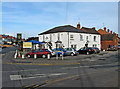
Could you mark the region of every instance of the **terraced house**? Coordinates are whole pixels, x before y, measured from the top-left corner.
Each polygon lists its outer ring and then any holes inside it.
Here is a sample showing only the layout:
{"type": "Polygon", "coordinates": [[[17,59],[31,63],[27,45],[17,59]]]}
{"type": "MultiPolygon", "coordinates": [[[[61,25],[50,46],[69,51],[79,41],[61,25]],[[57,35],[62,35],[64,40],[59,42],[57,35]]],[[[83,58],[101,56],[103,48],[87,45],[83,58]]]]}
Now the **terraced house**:
{"type": "Polygon", "coordinates": [[[108,50],[110,48],[115,47],[117,50],[118,46],[118,34],[115,34],[117,33],[110,31],[108,28],[107,30],[105,26],[104,29],[99,29],[98,31],[101,35],[101,49],[104,50],[108,50]]]}
{"type": "Polygon", "coordinates": [[[95,29],[95,27],[91,28],[88,28],[84,27],[80,28],[80,22],[79,24],[78,22],[77,27],[71,26],[72,25],[59,26],[49,30],[39,34],[38,33],[39,37],[39,41],[44,42],[48,44],[48,47],[54,48],[58,48],[61,47],[66,48],[70,47],[72,48],[76,48],[76,50],[81,49],[79,48],[87,46],[90,47],[98,47],[100,50],[101,46],[101,36],[95,29]]]}

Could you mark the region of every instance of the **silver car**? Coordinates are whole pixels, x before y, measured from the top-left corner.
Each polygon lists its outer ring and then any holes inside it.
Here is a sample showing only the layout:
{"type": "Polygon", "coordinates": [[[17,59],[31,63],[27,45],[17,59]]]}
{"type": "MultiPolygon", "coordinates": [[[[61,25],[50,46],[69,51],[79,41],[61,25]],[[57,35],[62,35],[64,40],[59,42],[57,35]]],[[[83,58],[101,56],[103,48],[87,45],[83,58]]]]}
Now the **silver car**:
{"type": "Polygon", "coordinates": [[[73,56],[78,54],[75,48],[65,48],[66,54],[69,55],[73,56]]]}

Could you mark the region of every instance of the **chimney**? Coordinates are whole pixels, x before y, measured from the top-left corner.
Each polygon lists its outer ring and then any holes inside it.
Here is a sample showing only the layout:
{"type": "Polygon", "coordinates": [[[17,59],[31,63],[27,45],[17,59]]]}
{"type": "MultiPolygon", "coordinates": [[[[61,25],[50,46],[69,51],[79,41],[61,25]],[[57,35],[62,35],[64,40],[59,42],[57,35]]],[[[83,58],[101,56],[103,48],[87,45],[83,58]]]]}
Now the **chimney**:
{"type": "Polygon", "coordinates": [[[77,29],[80,29],[80,21],[77,25],[77,29]]]}
{"type": "Polygon", "coordinates": [[[95,27],[91,28],[95,30],[95,27]]]}
{"type": "Polygon", "coordinates": [[[118,37],[118,34],[115,35],[118,37]]]}
{"type": "Polygon", "coordinates": [[[112,30],[111,33],[112,35],[112,30]]]}
{"type": "Polygon", "coordinates": [[[116,34],[114,31],[113,34],[116,34]]]}
{"type": "Polygon", "coordinates": [[[109,34],[109,29],[107,31],[109,34]]]}
{"type": "Polygon", "coordinates": [[[104,31],[106,32],[106,27],[104,27],[104,31]]]}

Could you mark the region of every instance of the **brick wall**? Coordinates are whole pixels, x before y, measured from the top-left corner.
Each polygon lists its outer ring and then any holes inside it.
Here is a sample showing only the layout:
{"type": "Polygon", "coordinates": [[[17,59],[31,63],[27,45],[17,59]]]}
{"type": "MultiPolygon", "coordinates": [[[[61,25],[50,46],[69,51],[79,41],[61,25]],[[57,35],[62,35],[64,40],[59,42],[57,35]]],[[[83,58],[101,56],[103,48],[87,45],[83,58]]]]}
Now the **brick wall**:
{"type": "Polygon", "coordinates": [[[106,49],[110,46],[109,45],[111,46],[116,45],[117,49],[118,47],[118,34],[114,33],[116,32],[111,33],[113,32],[108,29],[107,30],[105,26],[103,30],[101,29],[100,29],[97,31],[101,34],[116,34],[116,36],[114,36],[113,40],[109,41],[105,40],[107,41],[101,41],[101,49],[103,49],[108,50],[106,49]]]}

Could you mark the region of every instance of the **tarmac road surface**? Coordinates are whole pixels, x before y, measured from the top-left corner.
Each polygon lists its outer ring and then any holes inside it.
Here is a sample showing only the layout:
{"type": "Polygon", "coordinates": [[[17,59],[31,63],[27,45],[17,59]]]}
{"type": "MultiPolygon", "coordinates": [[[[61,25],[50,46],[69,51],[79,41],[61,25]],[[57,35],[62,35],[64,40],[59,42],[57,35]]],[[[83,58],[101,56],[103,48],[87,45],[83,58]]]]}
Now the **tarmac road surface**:
{"type": "Polygon", "coordinates": [[[88,55],[90,56],[80,55],[75,58],[77,59],[70,59],[69,61],[65,60],[46,60],[48,59],[34,60],[32,58],[32,61],[28,59],[27,61],[25,60],[20,60],[12,59],[12,56],[6,57],[5,55],[3,59],[4,61],[4,63],[2,65],[2,87],[21,87],[21,89],[36,89],[40,87],[118,87],[118,71],[119,73],[118,66],[118,53],[116,52],[110,52],[103,55],[88,55]],[[47,62],[46,66],[45,64],[42,65],[43,62],[47,62]],[[59,66],[55,64],[59,62],[59,66]],[[70,62],[75,62],[72,64],[70,64],[70,62]]]}

